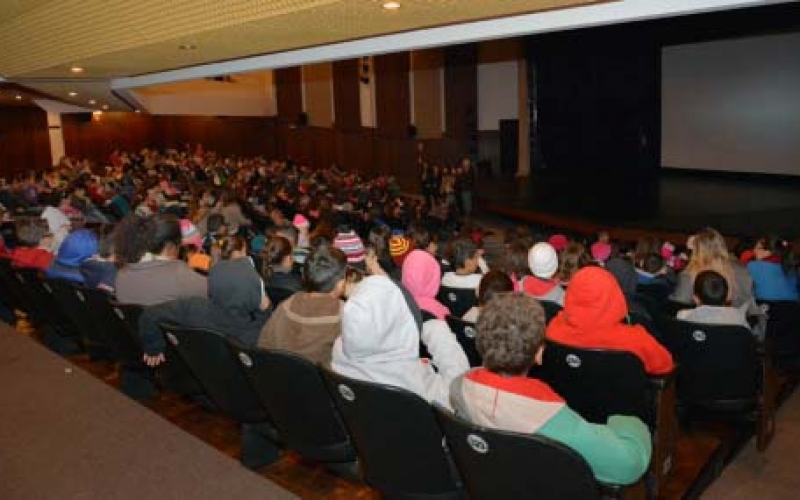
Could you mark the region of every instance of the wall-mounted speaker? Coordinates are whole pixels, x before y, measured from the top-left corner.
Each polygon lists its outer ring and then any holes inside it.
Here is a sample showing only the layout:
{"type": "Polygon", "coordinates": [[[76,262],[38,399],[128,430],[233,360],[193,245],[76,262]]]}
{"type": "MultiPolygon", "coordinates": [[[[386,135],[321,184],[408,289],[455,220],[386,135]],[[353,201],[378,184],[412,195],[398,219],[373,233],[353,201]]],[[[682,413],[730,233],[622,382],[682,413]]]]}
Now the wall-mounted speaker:
{"type": "Polygon", "coordinates": [[[302,112],[298,115],[297,122],[297,126],[300,127],[304,127],[308,125],[308,115],[306,112],[302,112]]]}
{"type": "Polygon", "coordinates": [[[92,119],[92,113],[78,113],[75,115],[77,123],[91,123],[92,119]]]}

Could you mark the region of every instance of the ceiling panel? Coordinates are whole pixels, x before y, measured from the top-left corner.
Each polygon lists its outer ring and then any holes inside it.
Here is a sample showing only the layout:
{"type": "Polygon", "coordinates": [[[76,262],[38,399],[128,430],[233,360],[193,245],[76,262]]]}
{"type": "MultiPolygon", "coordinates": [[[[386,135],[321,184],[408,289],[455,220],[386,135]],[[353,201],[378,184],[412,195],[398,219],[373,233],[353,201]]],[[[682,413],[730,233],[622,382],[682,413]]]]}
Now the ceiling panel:
{"type": "Polygon", "coordinates": [[[140,74],[193,65],[414,29],[602,2],[603,0],[404,0],[400,9],[391,11],[381,8],[382,0],[139,0],[40,0],[32,1],[0,0],[0,73],[7,77],[63,77],[69,75],[69,67],[76,64],[85,67],[85,77],[114,77],[140,74]],[[193,45],[195,50],[179,50],[179,45],[193,45]]]}

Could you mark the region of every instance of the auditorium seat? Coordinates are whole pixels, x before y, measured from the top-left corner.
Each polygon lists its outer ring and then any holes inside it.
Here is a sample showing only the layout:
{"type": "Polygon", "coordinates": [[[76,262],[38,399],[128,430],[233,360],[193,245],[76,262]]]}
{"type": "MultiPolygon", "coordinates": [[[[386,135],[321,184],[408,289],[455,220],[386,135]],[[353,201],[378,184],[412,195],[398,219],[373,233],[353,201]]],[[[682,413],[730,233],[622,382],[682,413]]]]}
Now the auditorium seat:
{"type": "Polygon", "coordinates": [[[61,279],[48,278],[43,281],[52,289],[54,300],[64,313],[77,327],[84,346],[91,359],[96,360],[115,360],[115,355],[109,337],[109,333],[98,320],[97,316],[87,301],[86,288],[76,283],[61,279]]]}
{"type": "Polygon", "coordinates": [[[620,498],[621,488],[613,486],[601,486],[595,479],[589,466],[583,458],[573,450],[555,441],[541,436],[515,433],[482,427],[468,422],[456,416],[448,410],[437,406],[435,410],[438,421],[446,437],[448,447],[464,481],[464,485],[471,500],[563,500],[594,500],[620,498]]]}
{"type": "Polygon", "coordinates": [[[250,469],[257,469],[273,462],[279,458],[279,450],[275,443],[278,437],[269,415],[243,373],[237,357],[232,350],[225,336],[209,329],[162,323],[160,326],[167,340],[186,364],[216,409],[241,425],[242,435],[241,462],[250,469]]]}
{"type": "Polygon", "coordinates": [[[351,441],[317,366],[308,360],[291,352],[245,348],[232,343],[233,351],[237,356],[247,378],[267,410],[287,447],[295,451],[307,460],[325,463],[331,469],[353,479],[358,477],[357,457],[351,441]]]}
{"type": "Polygon", "coordinates": [[[544,350],[542,365],[534,370],[535,376],[545,381],[560,395],[564,398],[569,406],[591,423],[605,424],[609,416],[617,414],[638,416],[647,424],[653,436],[653,454],[648,474],[651,498],[657,498],[670,473],[675,460],[678,430],[676,414],[675,389],[672,375],[653,377],[647,375],[640,359],[630,352],[617,350],[577,348],[548,340],[544,350]]]}
{"type": "Polygon", "coordinates": [[[562,306],[555,302],[546,300],[537,300],[542,307],[544,311],[545,315],[545,321],[548,325],[552,319],[562,310],[562,306]]]}
{"type": "Polygon", "coordinates": [[[793,301],[759,301],[759,305],[763,308],[768,316],[766,335],[767,349],[770,354],[773,365],[777,372],[781,374],[795,372],[800,368],[800,304],[793,301]]]}
{"type": "Polygon", "coordinates": [[[415,394],[397,387],[352,379],[336,373],[327,368],[322,369],[328,388],[349,430],[358,453],[365,481],[371,486],[380,491],[386,500],[464,500],[455,471],[443,445],[443,437],[430,404],[415,394]]]}
{"type": "Polygon", "coordinates": [[[475,305],[477,301],[476,289],[452,288],[454,287],[441,286],[437,295],[437,300],[446,306],[453,316],[461,317],[475,305]]]}
{"type": "Polygon", "coordinates": [[[83,352],[83,348],[78,327],[65,313],[56,301],[53,289],[42,279],[42,273],[35,269],[18,269],[18,274],[21,278],[25,292],[33,299],[37,310],[41,316],[44,328],[43,341],[50,349],[60,354],[68,355],[83,352]]]}
{"type": "Polygon", "coordinates": [[[476,334],[475,324],[468,322],[456,317],[449,315],[446,319],[451,331],[453,332],[467,357],[471,367],[475,367],[482,366],[482,359],[477,350],[475,342],[476,334]]]}
{"type": "Polygon", "coordinates": [[[674,356],[677,366],[677,398],[680,412],[686,421],[696,418],[733,420],[756,424],[757,450],[763,451],[767,448],[774,434],[774,417],[776,401],[777,379],[762,342],[758,342],[749,329],[739,326],[707,325],[678,320],[670,320],[665,331],[664,343],[674,356]]]}

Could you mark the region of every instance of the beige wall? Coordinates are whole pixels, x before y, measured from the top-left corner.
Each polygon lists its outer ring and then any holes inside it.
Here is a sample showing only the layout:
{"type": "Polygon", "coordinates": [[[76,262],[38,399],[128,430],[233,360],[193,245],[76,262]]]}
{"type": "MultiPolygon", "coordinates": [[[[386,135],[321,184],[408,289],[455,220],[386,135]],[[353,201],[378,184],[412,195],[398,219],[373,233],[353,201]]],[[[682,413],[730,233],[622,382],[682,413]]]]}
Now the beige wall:
{"type": "Polygon", "coordinates": [[[331,127],[334,121],[332,66],[330,62],[302,66],[303,93],[304,99],[304,110],[308,116],[310,126],[331,127]]]}
{"type": "Polygon", "coordinates": [[[443,110],[443,71],[444,57],[442,49],[431,49],[423,51],[413,51],[411,55],[411,81],[412,107],[411,111],[412,121],[417,129],[417,137],[422,139],[427,138],[440,138],[444,129],[443,110]]]}

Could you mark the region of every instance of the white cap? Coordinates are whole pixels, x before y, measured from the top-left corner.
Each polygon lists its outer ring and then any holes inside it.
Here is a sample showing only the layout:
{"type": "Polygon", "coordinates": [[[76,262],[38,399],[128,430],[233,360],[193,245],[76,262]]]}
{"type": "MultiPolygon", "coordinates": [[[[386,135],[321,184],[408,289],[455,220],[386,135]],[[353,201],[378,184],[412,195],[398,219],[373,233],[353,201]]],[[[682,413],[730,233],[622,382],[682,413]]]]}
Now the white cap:
{"type": "Polygon", "coordinates": [[[558,269],[558,256],[553,246],[546,242],[539,242],[530,249],[528,256],[528,260],[529,266],[534,276],[545,279],[549,279],[555,274],[558,269]]]}

